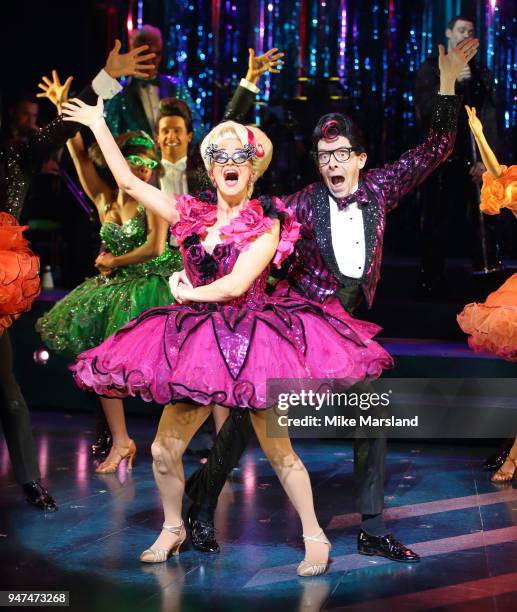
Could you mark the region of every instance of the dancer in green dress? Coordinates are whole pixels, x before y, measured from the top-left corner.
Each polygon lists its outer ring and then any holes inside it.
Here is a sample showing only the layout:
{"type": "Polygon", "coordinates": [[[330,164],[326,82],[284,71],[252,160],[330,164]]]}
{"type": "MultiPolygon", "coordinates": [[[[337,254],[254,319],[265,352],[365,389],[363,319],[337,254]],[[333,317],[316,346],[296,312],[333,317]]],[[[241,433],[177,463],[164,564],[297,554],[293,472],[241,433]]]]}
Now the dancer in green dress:
{"type": "MultiPolygon", "coordinates": [[[[174,301],[168,287],[168,278],[174,271],[182,268],[181,256],[177,248],[171,248],[167,242],[169,226],[162,219],[146,211],[142,205],[118,190],[98,147],[94,144],[87,152],[81,135],[77,134],[67,145],[84,191],[95,205],[102,224],[100,234],[105,248],[94,262],[100,274],[87,279],[37,321],[36,328],[49,349],[72,356],[97,345],[143,311],[153,307],[167,305],[174,301]]],[[[115,472],[122,459],[127,458],[127,466],[129,470],[137,448],[127,431],[122,400],[100,398],[113,439],[112,449],[104,462],[97,467],[97,473],[115,472]]],[[[152,139],[143,132],[128,132],[116,138],[133,173],[146,182],[151,180],[155,172],[160,172],[161,165],[152,139]]],[[[66,92],[55,80],[49,87],[49,97],[59,107],[59,103],[66,101],[66,92]]]]}

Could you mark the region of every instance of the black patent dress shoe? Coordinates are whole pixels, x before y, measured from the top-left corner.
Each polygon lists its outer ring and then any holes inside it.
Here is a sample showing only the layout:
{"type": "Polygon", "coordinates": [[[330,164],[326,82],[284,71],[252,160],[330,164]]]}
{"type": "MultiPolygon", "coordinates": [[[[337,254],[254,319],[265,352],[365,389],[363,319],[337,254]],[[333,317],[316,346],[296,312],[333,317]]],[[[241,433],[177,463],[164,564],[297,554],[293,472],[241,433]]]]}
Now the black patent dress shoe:
{"type": "Polygon", "coordinates": [[[506,460],[513,445],[514,440],[508,440],[498,448],[496,452],[489,456],[486,460],[484,464],[484,469],[489,470],[496,470],[500,468],[506,460]]]}
{"type": "Polygon", "coordinates": [[[220,551],[220,548],[215,538],[215,531],[214,524],[212,520],[203,521],[196,518],[192,513],[192,507],[188,513],[188,517],[187,519],[191,544],[199,551],[211,553],[216,553],[220,551]]]}
{"type": "Polygon", "coordinates": [[[420,557],[396,539],[391,533],[383,536],[374,536],[369,534],[365,531],[361,530],[358,535],[357,544],[359,553],[371,556],[376,555],[385,557],[396,562],[415,563],[420,561],[420,557]]]}
{"type": "Polygon", "coordinates": [[[26,483],[22,486],[28,502],[37,508],[46,512],[56,512],[58,509],[56,502],[44,487],[37,481],[33,481],[26,483]]]}
{"type": "Polygon", "coordinates": [[[99,459],[104,459],[108,455],[112,445],[112,439],[111,432],[108,430],[102,432],[98,434],[96,441],[91,446],[91,453],[94,458],[99,459]]]}

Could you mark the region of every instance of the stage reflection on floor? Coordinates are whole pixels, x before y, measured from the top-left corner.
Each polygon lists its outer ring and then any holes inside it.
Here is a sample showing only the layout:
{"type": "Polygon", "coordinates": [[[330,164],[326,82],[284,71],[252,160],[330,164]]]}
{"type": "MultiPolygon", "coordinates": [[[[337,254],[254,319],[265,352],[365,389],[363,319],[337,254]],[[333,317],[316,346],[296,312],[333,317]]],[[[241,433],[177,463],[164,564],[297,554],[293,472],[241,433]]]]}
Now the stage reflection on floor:
{"type": "MultiPolygon", "coordinates": [[[[250,448],[233,474],[221,497],[216,516],[217,537],[223,549],[219,555],[205,555],[185,546],[178,558],[161,565],[139,564],[139,553],[153,542],[163,520],[151,470],[150,447],[155,423],[152,419],[131,418],[130,427],[138,446],[138,460],[130,476],[122,468],[116,475],[96,475],[87,449],[92,437],[93,415],[36,412],[34,418],[40,465],[46,482],[59,503],[59,513],[46,516],[25,504],[12,478],[5,442],[0,438],[0,590],[69,590],[72,610],[211,611],[296,611],[339,610],[368,611],[403,610],[508,611],[517,609],[517,488],[492,485],[481,463],[489,447],[409,442],[390,444],[386,490],[387,519],[394,533],[423,556],[419,565],[405,565],[355,554],[355,539],[358,521],[353,502],[352,452],[350,442],[305,440],[295,444],[311,473],[318,515],[333,545],[331,570],[316,580],[296,578],[296,567],[303,555],[298,519],[259,449],[250,448]]],[[[187,456],[185,467],[187,475],[195,469],[199,459],[187,456]]]]}

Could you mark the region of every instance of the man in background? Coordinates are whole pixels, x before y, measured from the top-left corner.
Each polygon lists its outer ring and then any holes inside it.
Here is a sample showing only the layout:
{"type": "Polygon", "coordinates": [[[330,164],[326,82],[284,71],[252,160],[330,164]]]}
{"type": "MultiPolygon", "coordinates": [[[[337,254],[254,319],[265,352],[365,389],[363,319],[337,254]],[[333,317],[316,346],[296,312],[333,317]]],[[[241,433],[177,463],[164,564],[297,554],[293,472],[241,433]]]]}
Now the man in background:
{"type": "MultiPolygon", "coordinates": [[[[479,212],[479,192],[482,176],[486,169],[477,155],[476,147],[471,138],[466,113],[460,112],[456,142],[453,153],[445,163],[428,178],[421,191],[423,203],[421,222],[423,247],[420,294],[423,299],[441,299],[447,297],[448,289],[445,273],[445,257],[451,244],[459,245],[466,253],[453,253],[471,255],[474,272],[487,273],[499,269],[499,252],[496,236],[496,220],[479,212]],[[461,236],[467,236],[467,242],[461,245],[461,236]]],[[[497,129],[494,79],[489,70],[476,59],[471,60],[456,78],[455,92],[462,97],[463,103],[477,108],[487,139],[493,149],[497,148],[497,129]]],[[[439,86],[438,57],[431,57],[424,62],[418,72],[415,93],[415,105],[417,122],[423,134],[428,130],[432,111],[432,102],[439,86]]],[[[449,52],[465,40],[475,37],[475,23],[470,17],[458,15],[450,20],[445,31],[449,52]]]]}
{"type": "Polygon", "coordinates": [[[156,54],[152,62],[153,68],[147,72],[147,76],[129,78],[121,94],[110,100],[105,106],[106,121],[114,136],[127,131],[142,130],[154,137],[156,123],[159,113],[160,100],[166,98],[177,98],[186,103],[192,113],[193,125],[193,142],[200,142],[204,130],[201,117],[187,87],[181,77],[166,75],[158,73],[163,53],[163,39],[160,29],[150,25],[143,25],[141,29],[135,30],[130,34],[130,50],[145,44],[149,47],[149,52],[156,54]]]}

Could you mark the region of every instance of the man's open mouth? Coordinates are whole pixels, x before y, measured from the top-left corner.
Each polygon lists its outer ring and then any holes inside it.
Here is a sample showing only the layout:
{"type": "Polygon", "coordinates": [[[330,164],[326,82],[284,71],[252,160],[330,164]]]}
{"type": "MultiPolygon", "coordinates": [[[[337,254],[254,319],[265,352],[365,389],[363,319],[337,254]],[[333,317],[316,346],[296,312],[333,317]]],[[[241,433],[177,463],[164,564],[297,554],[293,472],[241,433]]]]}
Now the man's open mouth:
{"type": "Polygon", "coordinates": [[[345,178],[342,176],[331,176],[330,179],[333,186],[338,187],[343,185],[345,181],[345,178]]]}

